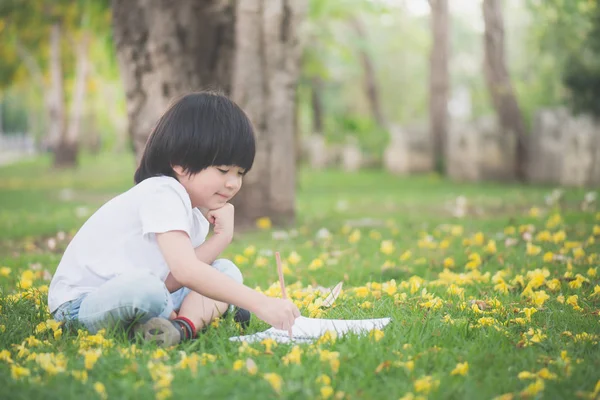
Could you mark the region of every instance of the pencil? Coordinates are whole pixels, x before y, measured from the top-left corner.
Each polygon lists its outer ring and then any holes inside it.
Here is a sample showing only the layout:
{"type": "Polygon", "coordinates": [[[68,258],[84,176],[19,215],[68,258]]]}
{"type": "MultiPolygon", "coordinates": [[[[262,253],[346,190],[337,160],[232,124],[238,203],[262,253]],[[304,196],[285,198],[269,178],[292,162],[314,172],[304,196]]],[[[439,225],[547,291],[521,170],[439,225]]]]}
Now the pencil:
{"type": "MultiPolygon", "coordinates": [[[[279,252],[275,252],[278,273],[281,290],[283,299],[287,299],[287,295],[285,287],[283,272],[281,260],[279,252]]],[[[289,334],[290,340],[293,340],[292,329],[290,326],[289,330],[289,334]]]]}

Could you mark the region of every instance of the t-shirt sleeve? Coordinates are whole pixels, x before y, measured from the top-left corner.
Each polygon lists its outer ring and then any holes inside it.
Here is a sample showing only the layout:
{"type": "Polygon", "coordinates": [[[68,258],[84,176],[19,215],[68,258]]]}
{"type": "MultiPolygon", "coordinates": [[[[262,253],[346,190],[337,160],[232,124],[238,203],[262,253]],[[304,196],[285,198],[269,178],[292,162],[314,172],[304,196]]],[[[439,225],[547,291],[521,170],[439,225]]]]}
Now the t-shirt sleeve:
{"type": "Polygon", "coordinates": [[[142,233],[145,238],[148,234],[157,233],[162,233],[170,231],[185,231],[190,237],[192,229],[191,207],[186,200],[176,189],[168,185],[164,185],[149,193],[142,203],[139,211],[142,228],[142,233]]]}
{"type": "Polygon", "coordinates": [[[193,246],[197,247],[205,241],[210,229],[210,225],[208,221],[204,216],[199,209],[195,208],[193,210],[194,223],[191,237],[193,246]]]}

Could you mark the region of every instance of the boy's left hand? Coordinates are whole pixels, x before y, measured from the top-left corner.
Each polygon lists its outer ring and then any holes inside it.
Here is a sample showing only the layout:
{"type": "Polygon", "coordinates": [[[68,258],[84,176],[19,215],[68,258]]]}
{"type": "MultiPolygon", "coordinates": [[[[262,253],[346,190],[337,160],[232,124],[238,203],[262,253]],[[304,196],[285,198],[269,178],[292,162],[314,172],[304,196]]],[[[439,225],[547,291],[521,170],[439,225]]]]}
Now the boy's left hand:
{"type": "Polygon", "coordinates": [[[234,226],[234,207],[231,203],[227,203],[222,207],[218,209],[209,210],[206,215],[208,221],[212,224],[214,224],[214,234],[225,238],[229,241],[233,240],[234,226]]]}

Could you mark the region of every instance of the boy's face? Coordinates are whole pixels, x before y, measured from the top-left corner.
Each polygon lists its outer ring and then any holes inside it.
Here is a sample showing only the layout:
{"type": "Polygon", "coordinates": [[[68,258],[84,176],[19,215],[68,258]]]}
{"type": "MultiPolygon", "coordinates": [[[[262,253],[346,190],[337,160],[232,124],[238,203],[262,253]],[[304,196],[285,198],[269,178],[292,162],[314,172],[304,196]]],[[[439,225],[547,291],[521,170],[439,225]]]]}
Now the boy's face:
{"type": "Polygon", "coordinates": [[[242,185],[242,180],[245,170],[236,166],[212,166],[192,175],[186,174],[182,167],[176,166],[173,168],[180,183],[183,185],[190,197],[193,207],[210,210],[218,209],[224,206],[240,189],[242,185]]]}

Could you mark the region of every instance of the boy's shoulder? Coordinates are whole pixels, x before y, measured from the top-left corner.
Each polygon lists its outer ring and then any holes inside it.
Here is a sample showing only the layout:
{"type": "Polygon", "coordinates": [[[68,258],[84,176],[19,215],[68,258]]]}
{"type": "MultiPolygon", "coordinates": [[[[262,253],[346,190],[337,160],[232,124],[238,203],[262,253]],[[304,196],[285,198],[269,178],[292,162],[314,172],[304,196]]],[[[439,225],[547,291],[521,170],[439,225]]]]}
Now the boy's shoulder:
{"type": "Polygon", "coordinates": [[[157,194],[166,192],[171,193],[176,193],[186,205],[191,206],[191,200],[186,190],[177,179],[167,176],[154,176],[146,179],[134,186],[131,190],[139,191],[139,194],[143,197],[152,196],[153,192],[157,194]]]}

